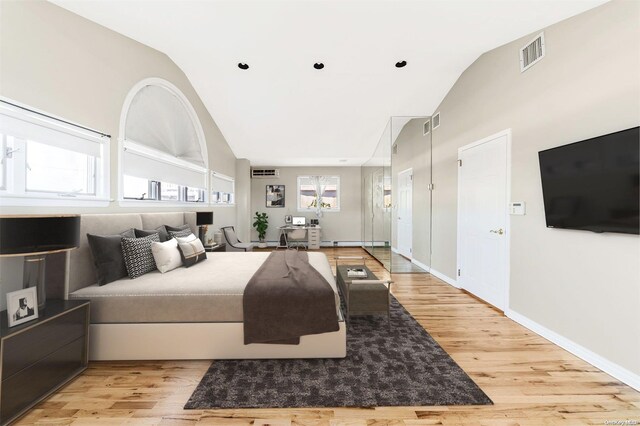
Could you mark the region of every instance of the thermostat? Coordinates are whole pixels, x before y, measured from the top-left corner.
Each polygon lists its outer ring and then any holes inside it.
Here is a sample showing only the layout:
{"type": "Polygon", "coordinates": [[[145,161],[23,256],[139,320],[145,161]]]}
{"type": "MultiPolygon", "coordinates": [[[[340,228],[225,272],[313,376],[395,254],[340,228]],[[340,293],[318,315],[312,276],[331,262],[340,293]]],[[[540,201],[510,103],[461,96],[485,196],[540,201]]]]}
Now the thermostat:
{"type": "Polygon", "coordinates": [[[511,202],[509,206],[509,211],[511,215],[525,215],[526,208],[525,203],[526,202],[511,202]]]}

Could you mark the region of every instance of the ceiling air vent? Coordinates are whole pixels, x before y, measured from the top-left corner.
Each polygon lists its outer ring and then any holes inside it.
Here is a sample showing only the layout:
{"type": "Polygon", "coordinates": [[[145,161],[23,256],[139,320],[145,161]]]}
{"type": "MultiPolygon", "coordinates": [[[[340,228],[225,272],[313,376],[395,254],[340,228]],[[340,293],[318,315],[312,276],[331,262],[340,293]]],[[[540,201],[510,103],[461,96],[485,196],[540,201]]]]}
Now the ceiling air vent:
{"type": "Polygon", "coordinates": [[[432,116],[432,129],[434,130],[440,126],[440,112],[439,112],[432,116]]]}
{"type": "Polygon", "coordinates": [[[544,33],[540,33],[530,42],[524,47],[520,51],[520,62],[521,72],[523,72],[541,60],[545,56],[545,52],[544,33]]]}
{"type": "Polygon", "coordinates": [[[251,177],[254,178],[268,178],[279,177],[279,169],[257,169],[257,168],[251,170],[251,177]]]}
{"type": "Polygon", "coordinates": [[[423,135],[427,135],[430,132],[431,128],[431,124],[430,120],[427,120],[423,125],[423,135]]]}

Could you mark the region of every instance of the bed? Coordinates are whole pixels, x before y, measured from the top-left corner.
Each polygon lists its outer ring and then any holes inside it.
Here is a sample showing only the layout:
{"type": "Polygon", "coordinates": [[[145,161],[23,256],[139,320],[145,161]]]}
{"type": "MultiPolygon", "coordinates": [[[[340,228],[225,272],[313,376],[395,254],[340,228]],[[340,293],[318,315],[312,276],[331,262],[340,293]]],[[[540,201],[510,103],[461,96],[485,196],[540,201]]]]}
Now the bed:
{"type": "Polygon", "coordinates": [[[116,234],[128,228],[153,229],[162,224],[177,226],[187,222],[195,232],[195,213],[172,213],[113,214],[83,215],[81,222],[81,243],[79,248],[68,254],[65,293],[68,299],[91,299],[90,358],[94,360],[190,359],[303,358],[337,358],[346,356],[346,327],[339,308],[338,290],[327,257],[321,253],[309,253],[309,264],[325,278],[334,290],[339,331],[301,337],[299,345],[264,344],[243,344],[243,292],[247,283],[270,254],[266,252],[228,253],[208,253],[208,259],[189,268],[182,267],[164,274],[154,271],[133,280],[126,278],[101,286],[96,285],[91,255],[86,237],[87,233],[107,235],[116,234]]]}

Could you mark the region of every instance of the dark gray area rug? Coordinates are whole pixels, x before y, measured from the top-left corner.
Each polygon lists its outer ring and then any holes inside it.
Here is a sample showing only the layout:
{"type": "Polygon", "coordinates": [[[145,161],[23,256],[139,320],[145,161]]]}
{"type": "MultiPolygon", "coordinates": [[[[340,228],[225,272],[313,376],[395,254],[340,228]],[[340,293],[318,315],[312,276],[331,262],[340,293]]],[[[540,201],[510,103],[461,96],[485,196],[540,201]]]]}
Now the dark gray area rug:
{"type": "Polygon", "coordinates": [[[357,407],[459,405],[489,405],[493,402],[415,320],[396,299],[392,297],[391,328],[388,327],[386,317],[353,317],[349,325],[347,336],[347,357],[343,359],[230,360],[214,361],[186,404],[185,409],[244,408],[357,407]]]}

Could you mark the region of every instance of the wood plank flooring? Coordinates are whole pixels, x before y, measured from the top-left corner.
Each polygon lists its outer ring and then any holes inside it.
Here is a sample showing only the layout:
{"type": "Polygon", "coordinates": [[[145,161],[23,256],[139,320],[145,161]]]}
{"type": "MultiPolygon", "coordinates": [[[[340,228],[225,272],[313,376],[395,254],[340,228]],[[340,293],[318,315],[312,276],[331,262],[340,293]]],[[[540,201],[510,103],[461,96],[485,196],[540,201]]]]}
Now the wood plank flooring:
{"type": "MultiPolygon", "coordinates": [[[[182,410],[183,406],[207,369],[211,361],[109,362],[93,362],[84,374],[29,412],[18,424],[55,424],[96,425],[103,424],[188,425],[197,423],[215,425],[298,425],[302,426],[423,425],[580,425],[603,424],[607,421],[633,420],[640,424],[640,393],[636,391],[517,324],[483,303],[429,275],[419,274],[394,274],[393,294],[485,392],[496,404],[492,406],[398,407],[368,409],[348,408],[298,409],[182,410]]],[[[338,248],[325,250],[330,259],[337,255],[368,255],[361,249],[338,248]]],[[[380,278],[387,277],[386,272],[373,260],[366,263],[380,278]]]]}

